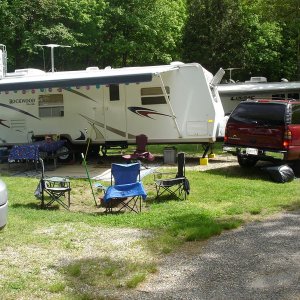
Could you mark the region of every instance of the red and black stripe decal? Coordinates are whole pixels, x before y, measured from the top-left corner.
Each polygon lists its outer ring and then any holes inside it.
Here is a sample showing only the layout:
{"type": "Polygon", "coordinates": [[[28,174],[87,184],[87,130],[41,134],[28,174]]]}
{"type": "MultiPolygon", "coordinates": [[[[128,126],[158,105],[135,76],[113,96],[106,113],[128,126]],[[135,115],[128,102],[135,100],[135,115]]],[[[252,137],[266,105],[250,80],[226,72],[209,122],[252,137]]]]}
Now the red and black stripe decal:
{"type": "Polygon", "coordinates": [[[154,110],[146,108],[141,107],[137,107],[133,106],[134,107],[128,107],[129,110],[134,113],[140,116],[145,117],[152,119],[155,119],[151,116],[154,115],[159,115],[163,116],[172,117],[172,116],[166,114],[160,113],[154,110]]]}

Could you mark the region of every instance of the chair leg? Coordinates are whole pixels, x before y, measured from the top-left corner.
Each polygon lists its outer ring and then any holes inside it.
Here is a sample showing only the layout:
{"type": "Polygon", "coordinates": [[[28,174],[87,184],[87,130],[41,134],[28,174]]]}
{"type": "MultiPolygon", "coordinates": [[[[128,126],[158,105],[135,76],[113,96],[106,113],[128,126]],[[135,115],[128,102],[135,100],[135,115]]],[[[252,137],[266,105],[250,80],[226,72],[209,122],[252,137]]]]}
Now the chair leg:
{"type": "Polygon", "coordinates": [[[105,207],[105,214],[110,213],[114,211],[114,207],[115,208],[115,212],[119,212],[126,209],[130,211],[138,213],[141,212],[142,208],[142,198],[141,196],[138,196],[134,197],[130,197],[132,198],[128,199],[129,198],[122,200],[119,198],[121,200],[118,204],[118,207],[114,206],[110,200],[105,207]],[[120,206],[121,204],[121,208],[120,206]]]}
{"type": "Polygon", "coordinates": [[[141,212],[141,198],[142,197],[138,196],[130,199],[129,200],[127,203],[126,200],[122,201],[121,203],[123,206],[117,211],[120,211],[125,208],[127,208],[131,211],[138,213],[141,212]],[[132,205],[130,205],[130,202],[132,202],[132,205]]]}
{"type": "Polygon", "coordinates": [[[161,196],[165,194],[168,194],[179,200],[187,200],[186,199],[186,193],[183,188],[183,185],[181,184],[179,185],[178,185],[176,189],[173,189],[171,188],[175,186],[164,186],[160,185],[156,186],[157,195],[156,195],[155,199],[157,199],[161,196]],[[182,199],[182,193],[184,194],[182,199]]]}
{"type": "MultiPolygon", "coordinates": [[[[70,204],[70,191],[58,192],[54,193],[48,190],[46,190],[47,194],[50,196],[51,200],[46,204],[45,205],[44,200],[42,200],[42,207],[50,207],[55,201],[66,209],[69,210],[70,204]],[[60,198],[64,196],[65,198],[65,193],[68,193],[68,200],[67,204],[63,201],[60,198]]],[[[43,195],[42,198],[43,199],[43,195]]]]}
{"type": "Polygon", "coordinates": [[[42,193],[41,204],[41,208],[44,208],[45,207],[45,203],[44,200],[45,202],[44,195],[44,188],[42,188],[42,193]]]}
{"type": "Polygon", "coordinates": [[[68,191],[68,208],[70,208],[70,191],[68,191]]]}

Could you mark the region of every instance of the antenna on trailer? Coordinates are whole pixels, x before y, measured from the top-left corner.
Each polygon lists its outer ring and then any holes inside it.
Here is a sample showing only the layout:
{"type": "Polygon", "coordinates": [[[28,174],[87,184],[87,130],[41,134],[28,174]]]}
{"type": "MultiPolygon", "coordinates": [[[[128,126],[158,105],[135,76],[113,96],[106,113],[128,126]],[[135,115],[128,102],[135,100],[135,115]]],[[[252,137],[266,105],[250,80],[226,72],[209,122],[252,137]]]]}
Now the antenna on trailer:
{"type": "Polygon", "coordinates": [[[242,69],[240,68],[227,68],[223,70],[228,70],[229,72],[229,79],[230,83],[235,83],[233,79],[232,78],[232,71],[235,70],[242,69]]]}
{"type": "Polygon", "coordinates": [[[58,47],[69,48],[72,46],[62,45],[54,44],[50,44],[42,45],[38,44],[35,46],[42,47],[46,47],[51,48],[51,72],[53,73],[55,72],[54,65],[54,48],[58,47]]]}
{"type": "Polygon", "coordinates": [[[4,78],[6,76],[7,70],[7,55],[6,46],[4,44],[0,44],[0,79],[4,78]]]}

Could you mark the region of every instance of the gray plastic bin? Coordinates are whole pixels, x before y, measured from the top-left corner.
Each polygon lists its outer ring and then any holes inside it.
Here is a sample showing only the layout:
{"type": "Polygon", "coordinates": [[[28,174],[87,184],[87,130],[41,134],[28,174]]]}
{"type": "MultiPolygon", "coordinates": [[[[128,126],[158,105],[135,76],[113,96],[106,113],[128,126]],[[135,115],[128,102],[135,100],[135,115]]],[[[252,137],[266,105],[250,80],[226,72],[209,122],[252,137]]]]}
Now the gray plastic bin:
{"type": "Polygon", "coordinates": [[[174,147],[167,147],[165,148],[164,149],[164,164],[176,164],[177,153],[177,149],[174,147]]]}

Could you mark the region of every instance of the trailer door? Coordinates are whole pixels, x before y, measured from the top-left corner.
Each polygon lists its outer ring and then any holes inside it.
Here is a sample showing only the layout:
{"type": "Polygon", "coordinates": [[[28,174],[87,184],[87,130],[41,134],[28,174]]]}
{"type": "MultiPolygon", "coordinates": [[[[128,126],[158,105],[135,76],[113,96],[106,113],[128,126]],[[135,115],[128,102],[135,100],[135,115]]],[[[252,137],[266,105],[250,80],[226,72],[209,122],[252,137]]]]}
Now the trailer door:
{"type": "Polygon", "coordinates": [[[127,130],[126,113],[126,109],[125,86],[117,84],[111,84],[105,88],[104,94],[105,112],[105,135],[106,141],[122,141],[127,140],[127,130]]]}

